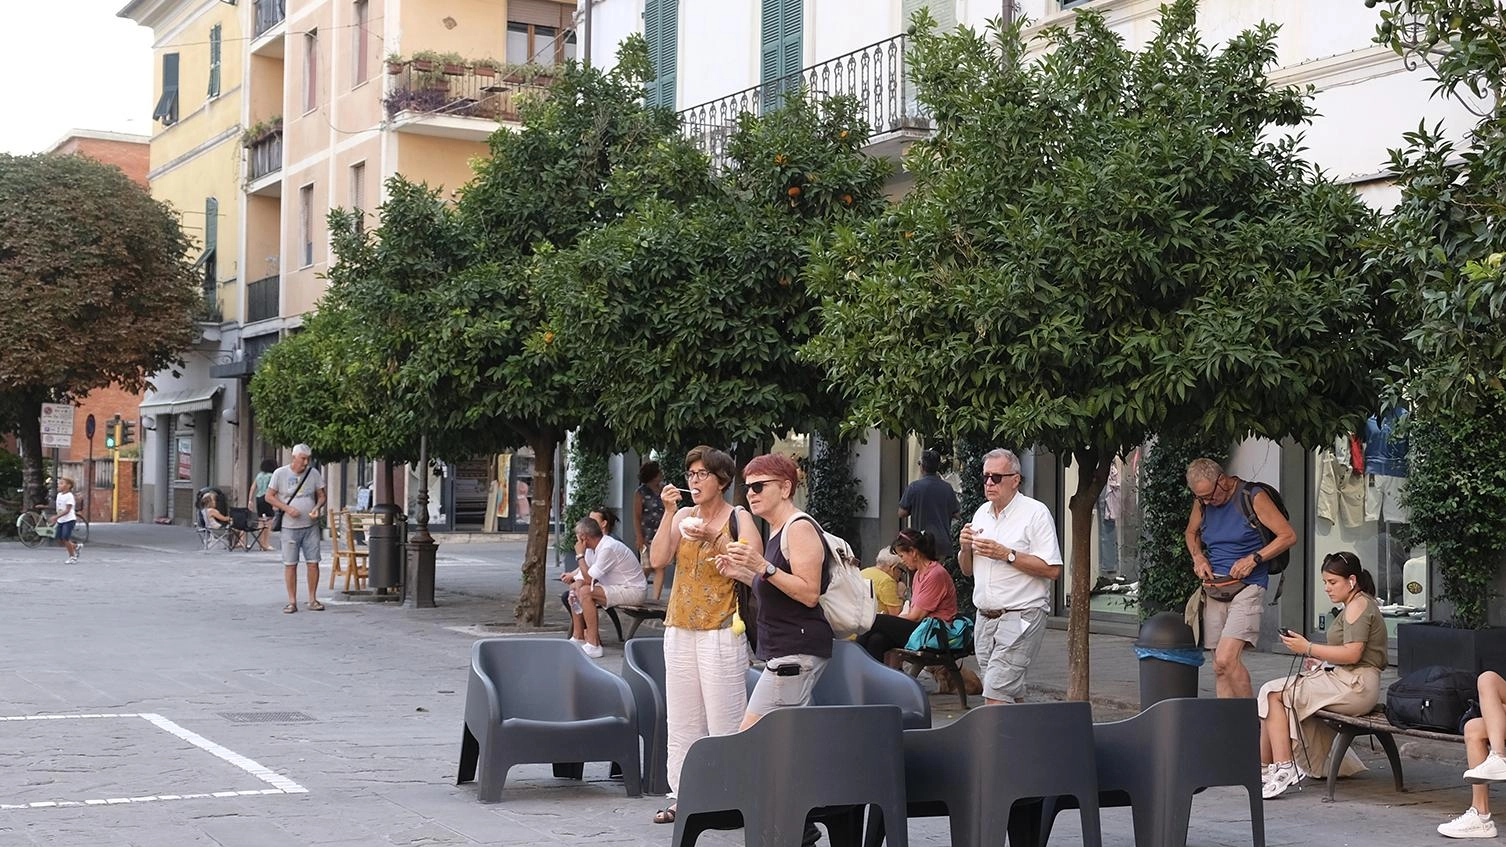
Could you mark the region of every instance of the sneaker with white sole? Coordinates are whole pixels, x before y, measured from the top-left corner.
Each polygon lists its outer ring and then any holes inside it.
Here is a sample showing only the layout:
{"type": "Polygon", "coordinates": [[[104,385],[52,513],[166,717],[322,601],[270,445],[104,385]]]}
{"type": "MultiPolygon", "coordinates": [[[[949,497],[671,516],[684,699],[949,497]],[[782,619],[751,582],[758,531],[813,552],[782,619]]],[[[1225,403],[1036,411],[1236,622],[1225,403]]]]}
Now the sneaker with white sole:
{"type": "Polygon", "coordinates": [[[1270,776],[1264,781],[1262,795],[1265,800],[1273,799],[1281,795],[1293,786],[1298,784],[1302,778],[1293,762],[1273,766],[1270,776]]]}
{"type": "Polygon", "coordinates": [[[574,638],[576,637],[571,637],[567,640],[572,644],[578,646],[582,646],[587,643],[584,639],[574,638]]]}
{"type": "Polygon", "coordinates": [[[1452,821],[1437,826],[1437,831],[1442,835],[1452,838],[1494,838],[1497,834],[1496,826],[1490,816],[1482,816],[1472,807],[1452,821]]]}
{"type": "Polygon", "coordinates": [[[76,556],[70,556],[65,560],[65,564],[75,564],[79,561],[76,556]]]}
{"type": "Polygon", "coordinates": [[[1506,760],[1496,753],[1492,751],[1482,763],[1464,772],[1464,780],[1469,783],[1477,784],[1500,781],[1506,781],[1506,760]]]}
{"type": "Polygon", "coordinates": [[[84,543],[76,543],[75,547],[75,551],[74,558],[77,558],[81,556],[84,550],[84,543]]]}
{"type": "Polygon", "coordinates": [[[604,655],[604,648],[599,645],[595,645],[588,643],[582,643],[581,648],[588,657],[595,658],[602,658],[604,655]]]}

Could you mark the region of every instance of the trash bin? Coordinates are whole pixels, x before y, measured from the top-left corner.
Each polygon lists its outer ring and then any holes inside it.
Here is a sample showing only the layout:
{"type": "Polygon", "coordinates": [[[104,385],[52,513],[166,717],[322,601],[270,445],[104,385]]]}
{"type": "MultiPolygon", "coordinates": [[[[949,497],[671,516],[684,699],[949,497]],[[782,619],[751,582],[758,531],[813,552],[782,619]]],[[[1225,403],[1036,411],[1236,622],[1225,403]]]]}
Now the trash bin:
{"type": "Polygon", "coordinates": [[[403,560],[400,554],[399,543],[401,531],[398,525],[399,510],[395,504],[385,503],[374,506],[371,521],[367,528],[368,562],[368,585],[374,589],[386,589],[395,587],[400,583],[403,560]]]}
{"type": "Polygon", "coordinates": [[[1140,706],[1142,710],[1164,699],[1198,696],[1198,670],[1204,661],[1203,652],[1196,644],[1193,632],[1180,615],[1172,612],[1164,612],[1151,617],[1142,624],[1139,637],[1134,646],[1140,668],[1140,706]]]}

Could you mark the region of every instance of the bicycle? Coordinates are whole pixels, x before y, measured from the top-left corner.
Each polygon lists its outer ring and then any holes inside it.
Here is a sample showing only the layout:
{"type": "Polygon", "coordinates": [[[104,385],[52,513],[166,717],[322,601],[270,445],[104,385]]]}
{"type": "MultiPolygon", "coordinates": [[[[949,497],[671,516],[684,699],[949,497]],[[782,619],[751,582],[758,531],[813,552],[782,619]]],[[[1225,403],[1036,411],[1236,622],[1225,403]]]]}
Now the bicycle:
{"type": "MultiPolygon", "coordinates": [[[[34,548],[43,543],[44,539],[56,538],[56,526],[46,520],[51,513],[44,505],[35,505],[31,511],[22,513],[17,519],[16,526],[19,539],[25,547],[34,548]]],[[[76,543],[87,543],[89,536],[89,524],[83,517],[76,518],[72,539],[76,543]]]]}

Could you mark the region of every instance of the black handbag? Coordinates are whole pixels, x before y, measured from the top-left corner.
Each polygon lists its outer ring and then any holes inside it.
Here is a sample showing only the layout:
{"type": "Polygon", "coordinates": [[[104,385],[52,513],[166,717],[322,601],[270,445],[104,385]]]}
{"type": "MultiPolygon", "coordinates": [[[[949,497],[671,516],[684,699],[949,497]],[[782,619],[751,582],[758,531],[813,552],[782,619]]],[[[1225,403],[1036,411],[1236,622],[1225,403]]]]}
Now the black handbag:
{"type": "MultiPolygon", "coordinates": [[[[274,518],[271,529],[272,532],[282,532],[283,517],[285,513],[283,509],[278,509],[274,518]]],[[[298,485],[294,490],[288,499],[288,505],[290,505],[292,500],[296,498],[308,476],[312,469],[311,467],[299,481],[298,485]]]]}

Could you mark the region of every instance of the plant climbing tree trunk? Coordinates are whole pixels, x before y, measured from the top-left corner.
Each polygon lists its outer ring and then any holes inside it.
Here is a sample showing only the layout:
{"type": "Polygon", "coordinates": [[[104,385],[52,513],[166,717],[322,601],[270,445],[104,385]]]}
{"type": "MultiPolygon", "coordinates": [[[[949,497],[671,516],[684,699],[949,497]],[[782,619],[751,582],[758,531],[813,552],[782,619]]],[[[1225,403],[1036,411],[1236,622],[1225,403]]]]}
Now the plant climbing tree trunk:
{"type": "Polygon", "coordinates": [[[532,434],[527,441],[534,454],[534,472],[529,495],[531,508],[526,551],[522,569],[522,583],[515,611],[515,621],[522,626],[538,626],[542,624],[552,505],[555,482],[554,475],[554,456],[564,437],[563,431],[555,428],[544,428],[532,434]]]}
{"type": "Polygon", "coordinates": [[[1068,506],[1071,517],[1071,546],[1069,557],[1071,568],[1069,591],[1071,600],[1068,622],[1069,644],[1069,677],[1068,700],[1087,700],[1090,692],[1090,677],[1089,622],[1091,609],[1092,567],[1092,512],[1099,496],[1106,484],[1114,459],[1112,452],[1095,449],[1080,450],[1074,457],[1079,470],[1077,489],[1070,498],[1068,506]]]}

